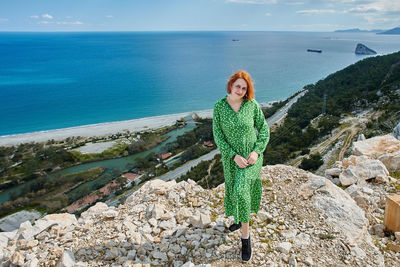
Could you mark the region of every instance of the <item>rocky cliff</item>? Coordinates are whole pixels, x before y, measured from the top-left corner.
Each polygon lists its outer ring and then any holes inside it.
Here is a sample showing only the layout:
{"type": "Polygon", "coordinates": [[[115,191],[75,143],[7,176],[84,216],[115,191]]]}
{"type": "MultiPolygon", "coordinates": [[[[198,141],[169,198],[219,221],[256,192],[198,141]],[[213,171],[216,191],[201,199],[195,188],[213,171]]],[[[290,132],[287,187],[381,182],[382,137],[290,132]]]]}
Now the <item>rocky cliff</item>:
{"type": "MultiPolygon", "coordinates": [[[[13,232],[0,233],[0,266],[183,266],[240,266],[240,238],[239,231],[231,233],[226,230],[232,221],[223,214],[224,184],[209,190],[204,189],[191,180],[177,183],[173,181],[152,180],[146,183],[118,207],[109,207],[103,203],[99,203],[82,213],[79,219],[70,214],[52,214],[35,221],[33,226],[28,220],[13,232]]],[[[322,177],[290,166],[276,165],[262,167],[263,197],[259,213],[251,219],[251,231],[254,255],[250,265],[261,266],[395,266],[400,264],[400,253],[388,249],[389,244],[398,244],[393,234],[386,231],[382,223],[386,197],[397,192],[398,181],[386,175],[384,180],[370,176],[366,179],[356,178],[354,184],[344,190],[334,184],[334,176],[322,177]]]]}
{"type": "Polygon", "coordinates": [[[364,45],[359,43],[359,45],[358,43],[355,50],[355,54],[364,55],[373,55],[377,54],[376,51],[373,50],[364,45]]]}

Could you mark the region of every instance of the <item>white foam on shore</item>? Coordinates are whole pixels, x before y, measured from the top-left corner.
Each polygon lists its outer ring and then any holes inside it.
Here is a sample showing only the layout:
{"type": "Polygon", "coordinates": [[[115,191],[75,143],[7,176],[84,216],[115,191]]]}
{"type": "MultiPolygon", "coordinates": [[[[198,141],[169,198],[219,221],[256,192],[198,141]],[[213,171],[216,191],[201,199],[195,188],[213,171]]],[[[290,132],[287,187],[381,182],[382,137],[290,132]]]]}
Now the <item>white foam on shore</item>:
{"type": "MultiPolygon", "coordinates": [[[[8,146],[17,145],[22,143],[39,142],[45,142],[49,140],[63,140],[69,137],[77,136],[86,137],[102,137],[126,131],[135,132],[140,132],[146,130],[155,130],[167,126],[174,125],[177,120],[195,113],[202,118],[212,118],[213,110],[209,109],[207,110],[203,110],[188,112],[155,116],[129,120],[109,122],[85,125],[51,130],[39,131],[35,132],[0,136],[0,146],[8,146]]],[[[266,102],[260,103],[260,106],[265,107],[269,106],[276,101],[266,102]]]]}

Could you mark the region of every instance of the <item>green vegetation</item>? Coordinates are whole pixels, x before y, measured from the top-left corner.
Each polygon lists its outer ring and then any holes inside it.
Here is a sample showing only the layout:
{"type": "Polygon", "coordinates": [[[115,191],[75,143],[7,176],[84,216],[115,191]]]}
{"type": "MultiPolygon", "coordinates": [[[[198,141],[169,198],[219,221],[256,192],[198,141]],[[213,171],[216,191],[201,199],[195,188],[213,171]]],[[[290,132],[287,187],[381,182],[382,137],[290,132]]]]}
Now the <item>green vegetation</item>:
{"type": "MultiPolygon", "coordinates": [[[[0,204],[0,218],[14,212],[17,210],[21,210],[28,207],[33,207],[50,212],[56,211],[72,203],[75,199],[70,198],[65,194],[69,191],[83,183],[97,178],[104,172],[104,168],[97,167],[88,170],[63,176],[58,176],[53,180],[42,177],[38,178],[33,181],[29,182],[19,194],[14,193],[10,194],[11,200],[4,203],[0,204]]],[[[82,196],[89,192],[82,192],[82,196]]]]}
{"type": "Polygon", "coordinates": [[[264,164],[271,164],[284,163],[293,158],[304,149],[306,149],[319,141],[321,137],[328,135],[332,129],[338,126],[339,118],[346,113],[353,113],[372,108],[380,113],[379,117],[369,125],[370,130],[366,133],[366,137],[387,133],[392,130],[396,122],[400,121],[400,64],[400,52],[389,55],[367,58],[331,75],[315,84],[304,86],[309,91],[295,103],[289,110],[284,124],[271,134],[270,141],[265,152],[264,164]],[[326,112],[319,121],[316,127],[311,126],[311,121],[322,113],[324,97],[326,95],[326,112]]]}
{"type": "Polygon", "coordinates": [[[309,157],[311,158],[304,158],[301,163],[300,168],[305,170],[314,171],[318,169],[323,163],[323,161],[321,156],[318,152],[317,154],[313,154],[309,157]]]}
{"type": "Polygon", "coordinates": [[[224,182],[224,178],[222,165],[221,154],[216,154],[212,160],[199,162],[199,164],[191,168],[191,169],[187,174],[183,175],[175,181],[178,182],[189,179],[196,181],[198,184],[204,188],[213,188],[224,182]],[[210,175],[208,175],[208,171],[209,167],[212,162],[214,162],[210,170],[210,175]]]}

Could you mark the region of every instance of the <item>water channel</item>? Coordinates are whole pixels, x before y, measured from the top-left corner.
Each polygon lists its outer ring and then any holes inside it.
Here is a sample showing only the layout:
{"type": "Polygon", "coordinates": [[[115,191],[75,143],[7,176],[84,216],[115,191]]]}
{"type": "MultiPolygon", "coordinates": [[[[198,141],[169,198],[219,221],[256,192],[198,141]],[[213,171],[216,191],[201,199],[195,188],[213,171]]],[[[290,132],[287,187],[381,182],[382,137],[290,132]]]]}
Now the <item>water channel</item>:
{"type": "MultiPolygon", "coordinates": [[[[165,136],[169,136],[169,138],[155,147],[149,150],[129,156],[113,159],[102,160],[94,162],[86,163],[67,168],[53,173],[46,176],[46,179],[56,179],[60,175],[73,174],[81,171],[85,171],[91,168],[100,167],[106,168],[106,171],[96,179],[82,184],[72,191],[80,190],[83,187],[89,186],[92,191],[93,189],[93,184],[106,184],[110,180],[114,178],[114,171],[115,169],[120,172],[125,172],[131,169],[135,166],[135,159],[145,157],[153,152],[157,154],[165,151],[165,146],[169,143],[176,141],[177,137],[188,131],[192,130],[196,127],[196,123],[190,115],[184,118],[187,124],[183,127],[175,129],[165,134],[165,136]]],[[[10,200],[10,194],[14,192],[18,194],[28,185],[34,181],[28,181],[28,182],[0,192],[0,204],[10,200]]]]}

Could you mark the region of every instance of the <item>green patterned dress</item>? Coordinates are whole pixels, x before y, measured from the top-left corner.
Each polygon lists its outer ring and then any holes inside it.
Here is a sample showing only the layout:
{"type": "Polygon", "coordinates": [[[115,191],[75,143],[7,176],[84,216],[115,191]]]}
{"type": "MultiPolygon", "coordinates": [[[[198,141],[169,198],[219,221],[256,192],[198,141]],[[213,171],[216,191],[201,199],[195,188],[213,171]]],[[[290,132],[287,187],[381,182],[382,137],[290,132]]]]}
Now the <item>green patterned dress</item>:
{"type": "Polygon", "coordinates": [[[263,160],[263,153],[269,140],[269,128],[267,124],[263,113],[259,105],[255,99],[249,100],[243,100],[240,108],[237,113],[232,108],[228,103],[227,95],[215,103],[213,113],[213,131],[214,139],[221,153],[225,180],[225,191],[224,206],[226,216],[234,216],[235,223],[242,222],[249,222],[251,212],[257,213],[260,206],[262,191],[262,185],[260,177],[263,160]],[[237,153],[245,158],[253,151],[257,152],[259,156],[256,163],[245,168],[239,168],[233,158],[237,153]]]}

